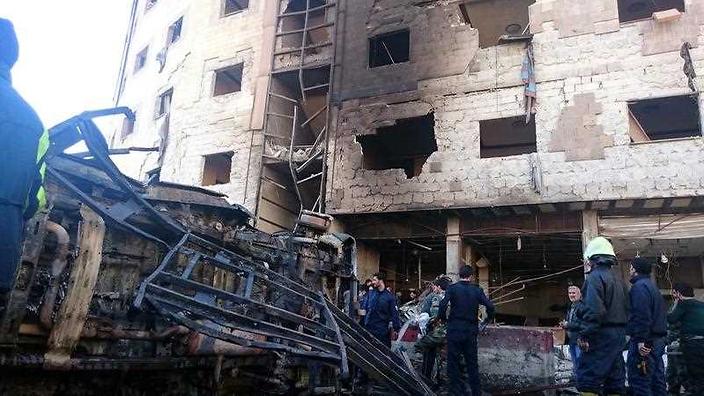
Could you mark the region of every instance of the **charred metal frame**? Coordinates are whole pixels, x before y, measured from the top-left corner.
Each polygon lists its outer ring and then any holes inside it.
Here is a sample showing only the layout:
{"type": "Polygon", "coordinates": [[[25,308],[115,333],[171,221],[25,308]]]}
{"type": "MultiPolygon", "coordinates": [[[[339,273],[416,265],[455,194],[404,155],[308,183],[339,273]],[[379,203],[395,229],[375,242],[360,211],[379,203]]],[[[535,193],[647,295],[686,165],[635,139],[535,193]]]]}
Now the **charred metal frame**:
{"type": "Polygon", "coordinates": [[[267,262],[228,250],[217,244],[195,235],[171,218],[159,211],[133,188],[134,181],[129,181],[118,169],[109,157],[108,145],[92,119],[101,116],[119,114],[133,116],[129,109],[119,108],[104,111],[83,113],[49,130],[52,141],[51,155],[63,155],[64,149],[80,141],[85,142],[92,156],[89,161],[108,176],[127,198],[114,204],[99,203],[74,183],[49,161],[47,169],[49,176],[74,194],[110,224],[138,235],[164,248],[167,252],[160,265],[142,282],[134,306],[141,309],[150,307],[169,319],[194,331],[228,342],[243,346],[287,353],[302,358],[315,360],[338,367],[341,380],[350,380],[349,360],[398,394],[409,395],[433,395],[432,391],[408,365],[401,355],[394,354],[320,292],[313,291],[302,282],[296,273],[294,255],[267,255],[273,262],[267,262]],[[139,212],[161,231],[157,237],[142,226],[130,221],[130,217],[139,212]],[[195,273],[220,274],[230,282],[207,284],[193,277],[195,273]]]}
{"type": "MultiPolygon", "coordinates": [[[[294,189],[299,205],[299,212],[306,210],[323,213],[325,202],[325,186],[330,115],[329,107],[334,69],[333,65],[336,35],[335,23],[336,15],[336,2],[332,0],[323,0],[323,5],[313,5],[313,0],[298,0],[305,5],[305,10],[286,12],[286,5],[293,4],[296,0],[277,0],[277,8],[276,33],[274,37],[274,51],[272,56],[270,81],[283,73],[297,72],[300,99],[291,98],[273,91],[271,81],[268,88],[264,139],[260,172],[260,185],[257,200],[257,214],[260,218],[259,209],[262,196],[261,184],[267,181],[264,177],[264,167],[287,163],[289,172],[290,182],[294,189]],[[309,102],[310,92],[325,90],[326,98],[325,103],[305,120],[302,115],[309,102]],[[289,136],[280,136],[269,133],[269,127],[274,124],[276,118],[292,120],[292,127],[289,136]],[[324,126],[319,130],[314,131],[314,137],[309,141],[299,142],[300,130],[308,126],[315,120],[324,118],[324,126]],[[266,155],[268,145],[274,144],[274,140],[288,147],[288,159],[274,158],[266,155]],[[327,69],[328,80],[312,86],[306,86],[306,74],[318,72],[327,69]],[[283,20],[293,17],[303,17],[303,29],[284,30],[283,20]],[[329,40],[318,43],[307,43],[311,32],[323,29],[329,33],[329,40]],[[298,64],[293,67],[277,67],[277,56],[298,56],[298,64]],[[286,48],[282,43],[284,37],[298,34],[302,36],[300,46],[296,48],[286,48]],[[317,183],[318,196],[314,199],[307,198],[302,192],[301,185],[317,183]],[[280,101],[292,105],[291,114],[279,114],[272,111],[272,104],[280,101]],[[322,24],[310,26],[311,13],[323,12],[325,16],[334,15],[322,24]],[[307,59],[307,54],[312,51],[330,49],[330,55],[324,59],[307,59]],[[306,150],[310,150],[305,160],[293,158],[295,150],[306,150]]],[[[280,189],[286,186],[274,184],[280,189]]]]}

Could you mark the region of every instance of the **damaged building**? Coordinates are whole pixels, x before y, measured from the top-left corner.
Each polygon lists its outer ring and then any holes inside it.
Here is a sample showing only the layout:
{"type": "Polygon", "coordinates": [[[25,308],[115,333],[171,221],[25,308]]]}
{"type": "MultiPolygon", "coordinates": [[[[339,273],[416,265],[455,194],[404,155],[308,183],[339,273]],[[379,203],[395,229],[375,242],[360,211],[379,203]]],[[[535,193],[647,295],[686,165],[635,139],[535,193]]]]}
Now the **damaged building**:
{"type": "MultiPolygon", "coordinates": [[[[109,139],[112,150],[132,153],[112,157],[125,173],[152,186],[177,186],[217,201],[233,222],[273,237],[298,227],[302,213],[322,213],[335,217],[329,229],[355,238],[355,259],[346,276],[362,281],[380,270],[388,275],[387,284],[405,300],[440,274],[455,275],[464,263],[476,267],[479,282],[497,303],[497,322],[526,329],[514,345],[510,328],[498,329],[479,345],[484,359],[499,358],[492,345],[501,345],[518,365],[530,356],[542,356],[534,378],[549,372],[553,328],[563,318],[567,284],[582,284],[582,250],[588,240],[599,234],[611,239],[622,263],[638,255],[659,263],[654,277],[666,296],[674,282],[688,280],[700,296],[704,294],[704,152],[701,87],[704,70],[704,3],[697,0],[596,0],[584,2],[558,0],[135,0],[117,95],[118,103],[135,111],[109,139]]],[[[139,282],[158,264],[148,246],[133,241],[136,257],[105,256],[100,270],[113,274],[99,281],[91,300],[97,305],[133,300],[139,282]],[[129,290],[115,291],[123,283],[129,290]]],[[[38,305],[31,327],[14,325],[23,337],[47,336],[38,305]]],[[[516,368],[491,366],[491,378],[507,378],[516,368]]],[[[229,367],[256,383],[262,371],[239,369],[238,363],[229,367]]],[[[62,225],[76,231],[76,209],[62,225]]],[[[282,366],[304,372],[303,365],[282,366]]],[[[127,317],[126,308],[111,309],[127,317]]]]}

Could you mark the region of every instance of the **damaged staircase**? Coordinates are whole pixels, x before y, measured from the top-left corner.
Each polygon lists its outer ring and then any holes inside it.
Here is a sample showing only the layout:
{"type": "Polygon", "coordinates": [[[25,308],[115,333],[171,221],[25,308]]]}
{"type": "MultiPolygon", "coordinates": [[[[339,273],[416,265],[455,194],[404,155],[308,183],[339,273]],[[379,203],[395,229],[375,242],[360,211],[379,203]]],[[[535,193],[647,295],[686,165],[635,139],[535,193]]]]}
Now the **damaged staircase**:
{"type": "Polygon", "coordinates": [[[229,250],[188,230],[178,222],[156,208],[135,191],[130,180],[122,175],[110,158],[105,140],[91,118],[120,113],[131,115],[129,109],[119,108],[106,111],[87,113],[69,120],[51,130],[53,152],[58,153],[80,141],[85,142],[92,156],[92,160],[126,195],[123,201],[112,204],[97,202],[50,164],[47,173],[103,218],[105,222],[136,234],[161,246],[165,254],[159,265],[142,283],[134,303],[137,308],[154,310],[170,320],[189,329],[232,344],[282,353],[338,367],[340,381],[349,382],[352,372],[351,363],[394,393],[406,395],[433,395],[432,391],[401,356],[394,354],[328,299],[322,291],[316,291],[304,283],[295,268],[297,254],[283,248],[267,256],[269,261],[229,250]],[[132,218],[135,213],[140,213],[138,222],[132,218]]]}

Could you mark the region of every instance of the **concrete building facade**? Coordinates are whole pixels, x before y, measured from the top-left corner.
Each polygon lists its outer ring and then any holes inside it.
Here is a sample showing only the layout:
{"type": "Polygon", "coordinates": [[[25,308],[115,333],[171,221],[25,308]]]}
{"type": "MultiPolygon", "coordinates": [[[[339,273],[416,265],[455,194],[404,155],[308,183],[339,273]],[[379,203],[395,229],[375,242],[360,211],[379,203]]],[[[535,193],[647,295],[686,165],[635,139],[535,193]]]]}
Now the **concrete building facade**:
{"type": "MultiPolygon", "coordinates": [[[[509,323],[555,324],[561,313],[549,307],[563,300],[568,283],[581,284],[581,252],[584,244],[597,233],[611,237],[623,263],[638,254],[659,262],[658,282],[665,291],[677,280],[686,279],[702,289],[702,233],[695,230],[701,217],[704,189],[704,143],[702,139],[700,87],[704,56],[701,46],[704,9],[698,1],[667,1],[657,6],[645,1],[605,0],[577,3],[559,0],[495,1],[365,1],[339,5],[344,17],[338,27],[341,38],[336,63],[341,68],[334,86],[336,110],[328,160],[327,208],[360,243],[362,277],[380,269],[389,273],[396,290],[414,289],[441,272],[453,274],[462,263],[478,267],[480,281],[500,303],[501,318],[509,323]],[[377,43],[382,42],[382,61],[375,60],[377,43]],[[678,232],[665,236],[667,228],[677,225],[678,232]]],[[[620,266],[626,277],[628,264],[620,266]]]]}
{"type": "Polygon", "coordinates": [[[262,129],[252,117],[255,107],[262,107],[265,97],[257,97],[259,86],[267,84],[258,77],[269,73],[269,55],[262,61],[265,3],[261,1],[211,1],[135,0],[132,30],[129,36],[118,96],[118,104],[129,107],[136,112],[136,122],[131,126],[129,122],[117,131],[112,141],[113,147],[158,147],[159,151],[146,154],[133,154],[127,157],[114,157],[128,175],[144,180],[146,173],[160,167],[161,180],[184,184],[203,185],[228,195],[230,201],[254,209],[257,187],[249,184],[256,182],[259,159],[251,153],[259,144],[257,131],[262,129]],[[216,81],[220,75],[224,82],[216,81]]]}
{"type": "Polygon", "coordinates": [[[274,1],[160,0],[147,11],[145,1],[138,1],[119,103],[137,109],[135,132],[113,139],[114,146],[160,146],[160,153],[147,154],[145,161],[129,160],[137,175],[161,164],[161,180],[212,187],[256,213],[258,227],[271,232],[293,227],[300,209],[323,211],[336,217],[339,228],[358,239],[358,278],[385,270],[394,289],[406,295],[441,273],[454,274],[463,262],[478,267],[480,281],[501,303],[502,319],[510,323],[553,324],[562,313],[549,309],[550,301],[561,301],[568,283],[580,283],[582,245],[597,233],[611,237],[623,262],[639,254],[659,263],[658,282],[665,291],[677,280],[695,280],[695,287],[704,291],[704,214],[704,141],[702,137],[702,99],[697,88],[704,84],[704,5],[695,0],[669,0],[655,3],[638,0],[602,0],[577,3],[565,0],[288,0],[274,1]],[[170,40],[173,23],[183,16],[181,38],[168,45],[163,71],[155,57],[170,40]],[[238,90],[216,83],[221,70],[241,71],[238,90]],[[131,71],[146,46],[148,59],[141,71],[131,71]],[[230,172],[208,173],[211,164],[229,164],[230,172]],[[169,112],[163,117],[164,93],[172,89],[169,112]],[[244,9],[228,15],[222,8],[235,3],[244,9]],[[161,132],[166,119],[169,136],[161,132]]]}

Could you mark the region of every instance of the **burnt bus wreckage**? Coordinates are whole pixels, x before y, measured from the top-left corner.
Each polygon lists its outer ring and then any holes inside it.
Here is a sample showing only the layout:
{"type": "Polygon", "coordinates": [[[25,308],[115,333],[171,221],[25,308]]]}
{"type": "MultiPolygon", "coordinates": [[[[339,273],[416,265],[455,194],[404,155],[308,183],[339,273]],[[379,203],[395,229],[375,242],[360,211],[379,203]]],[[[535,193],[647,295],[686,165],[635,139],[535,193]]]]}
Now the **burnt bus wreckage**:
{"type": "Polygon", "coordinates": [[[156,178],[145,184],[126,178],[110,159],[110,151],[93,118],[119,114],[134,117],[128,108],[83,113],[50,129],[52,145],[47,161],[46,187],[50,205],[27,223],[22,262],[16,287],[0,320],[0,394],[53,394],[63,388],[63,394],[88,394],[119,391],[121,395],[250,393],[263,394],[334,394],[350,388],[356,367],[363,370],[394,394],[411,395],[433,394],[403,355],[392,353],[349,317],[356,294],[354,239],[347,235],[327,233],[331,220],[327,215],[303,211],[293,232],[270,235],[250,226],[251,215],[243,207],[227,204],[222,195],[202,189],[159,182],[156,178]],[[90,149],[86,154],[67,154],[64,150],[82,141],[90,149]]]}

